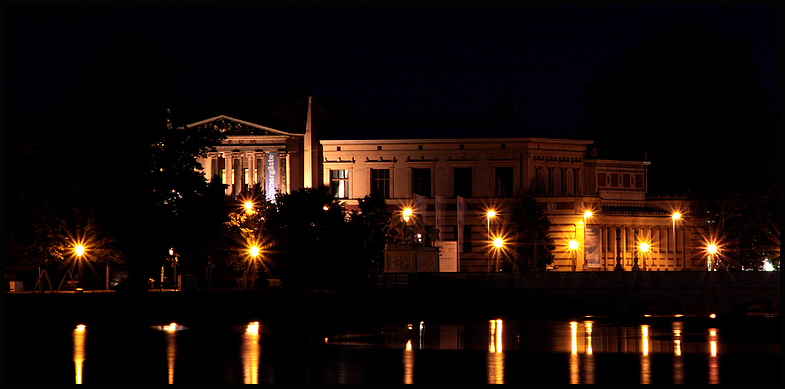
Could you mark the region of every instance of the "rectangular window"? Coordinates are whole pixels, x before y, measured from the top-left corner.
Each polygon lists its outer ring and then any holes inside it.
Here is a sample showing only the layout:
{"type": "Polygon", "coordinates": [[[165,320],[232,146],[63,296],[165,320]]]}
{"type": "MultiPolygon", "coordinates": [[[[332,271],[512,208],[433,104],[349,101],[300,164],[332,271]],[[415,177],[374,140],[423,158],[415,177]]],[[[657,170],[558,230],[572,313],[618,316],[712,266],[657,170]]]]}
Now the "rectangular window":
{"type": "Polygon", "coordinates": [[[331,191],[336,198],[346,199],[349,198],[349,170],[330,170],[330,179],[331,191]]]}
{"type": "Polygon", "coordinates": [[[412,168],[412,186],[414,194],[424,196],[430,198],[431,196],[431,170],[428,168],[412,168]]]}
{"type": "Polygon", "coordinates": [[[384,198],[390,198],[390,169],[371,169],[371,191],[372,193],[381,195],[384,198]]]}
{"type": "Polygon", "coordinates": [[[496,197],[512,197],[513,187],[513,167],[495,167],[495,193],[496,197]]]}
{"type": "Polygon", "coordinates": [[[466,198],[472,198],[472,168],[454,168],[454,192],[456,196],[460,196],[466,198]]]}
{"type": "Polygon", "coordinates": [[[226,170],[224,167],[222,170],[221,168],[221,183],[225,185],[227,183],[226,170]]]}

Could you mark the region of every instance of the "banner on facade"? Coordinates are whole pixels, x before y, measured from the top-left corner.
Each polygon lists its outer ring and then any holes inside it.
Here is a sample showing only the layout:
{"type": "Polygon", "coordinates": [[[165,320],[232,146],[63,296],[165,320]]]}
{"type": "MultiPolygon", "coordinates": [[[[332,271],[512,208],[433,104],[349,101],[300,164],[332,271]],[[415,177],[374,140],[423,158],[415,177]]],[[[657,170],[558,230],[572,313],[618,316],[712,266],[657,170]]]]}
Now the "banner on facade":
{"type": "Polygon", "coordinates": [[[438,241],[434,242],[434,246],[439,248],[439,272],[458,272],[458,252],[457,247],[458,245],[456,241],[438,241]]]}
{"type": "Polygon", "coordinates": [[[600,268],[600,230],[599,226],[586,226],[585,235],[585,245],[587,266],[590,268],[600,268]]]}
{"type": "Polygon", "coordinates": [[[438,231],[437,239],[438,241],[442,240],[445,220],[444,213],[445,200],[445,196],[440,196],[438,194],[435,198],[435,209],[436,227],[438,231]]]}
{"type": "Polygon", "coordinates": [[[267,200],[275,203],[275,196],[278,189],[277,185],[278,181],[278,155],[276,151],[272,153],[266,153],[265,158],[265,184],[264,186],[267,200]]]}
{"type": "Polygon", "coordinates": [[[427,199],[426,197],[421,195],[415,194],[415,199],[414,210],[415,214],[420,214],[424,221],[425,215],[425,213],[427,205],[427,199]]]}

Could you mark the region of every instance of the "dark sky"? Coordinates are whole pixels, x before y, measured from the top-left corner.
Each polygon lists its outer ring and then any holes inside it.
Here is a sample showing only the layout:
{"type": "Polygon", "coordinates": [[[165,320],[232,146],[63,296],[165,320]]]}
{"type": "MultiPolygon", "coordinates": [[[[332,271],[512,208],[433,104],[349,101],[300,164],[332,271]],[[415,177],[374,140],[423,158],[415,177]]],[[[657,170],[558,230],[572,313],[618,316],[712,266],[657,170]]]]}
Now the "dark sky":
{"type": "Polygon", "coordinates": [[[771,93],[769,108],[780,108],[780,6],[598,6],[482,7],[199,7],[155,6],[97,7],[5,6],[6,35],[5,62],[6,115],[16,115],[32,108],[45,109],[64,98],[74,85],[77,71],[96,58],[117,38],[134,31],[159,40],[170,57],[188,61],[184,93],[193,98],[239,84],[278,83],[300,88],[303,74],[310,74],[312,95],[329,98],[349,98],[355,111],[368,116],[380,111],[411,116],[464,115],[490,111],[496,101],[515,101],[522,121],[554,133],[577,132],[581,114],[578,96],[592,79],[593,66],[608,66],[667,22],[711,21],[721,30],[740,37],[751,46],[761,85],[771,93]]]}

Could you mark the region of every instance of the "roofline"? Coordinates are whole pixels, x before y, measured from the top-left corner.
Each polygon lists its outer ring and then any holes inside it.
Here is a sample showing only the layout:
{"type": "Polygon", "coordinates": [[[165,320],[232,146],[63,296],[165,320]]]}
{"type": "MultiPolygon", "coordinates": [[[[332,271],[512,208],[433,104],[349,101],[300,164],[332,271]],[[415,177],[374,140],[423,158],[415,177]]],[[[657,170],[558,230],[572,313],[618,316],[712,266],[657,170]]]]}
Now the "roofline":
{"type": "Polygon", "coordinates": [[[305,134],[291,133],[285,131],[279,130],[264,126],[249,122],[224,115],[220,115],[214,117],[190,124],[185,126],[189,128],[201,125],[220,119],[225,119],[243,124],[249,126],[262,130],[277,133],[282,135],[303,137],[305,134]]]}
{"type": "Polygon", "coordinates": [[[587,145],[593,144],[595,141],[587,140],[574,140],[551,138],[446,138],[442,139],[436,138],[428,138],[426,139],[328,139],[319,140],[324,144],[334,144],[350,142],[356,144],[382,144],[405,143],[482,143],[519,142],[535,143],[539,142],[544,143],[559,143],[564,144],[587,145]]]}

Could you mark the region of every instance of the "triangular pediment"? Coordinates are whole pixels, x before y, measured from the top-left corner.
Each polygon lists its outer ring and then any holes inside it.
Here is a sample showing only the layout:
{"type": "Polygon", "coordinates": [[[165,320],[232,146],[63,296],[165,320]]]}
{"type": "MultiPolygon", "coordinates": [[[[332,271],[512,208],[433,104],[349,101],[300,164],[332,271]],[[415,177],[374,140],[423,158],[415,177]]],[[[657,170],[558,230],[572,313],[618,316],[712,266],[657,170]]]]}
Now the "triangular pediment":
{"type": "Polygon", "coordinates": [[[249,122],[223,115],[220,115],[215,117],[190,124],[186,126],[187,128],[202,127],[217,130],[228,136],[239,135],[266,136],[295,136],[302,137],[304,134],[299,134],[291,133],[249,122]]]}

